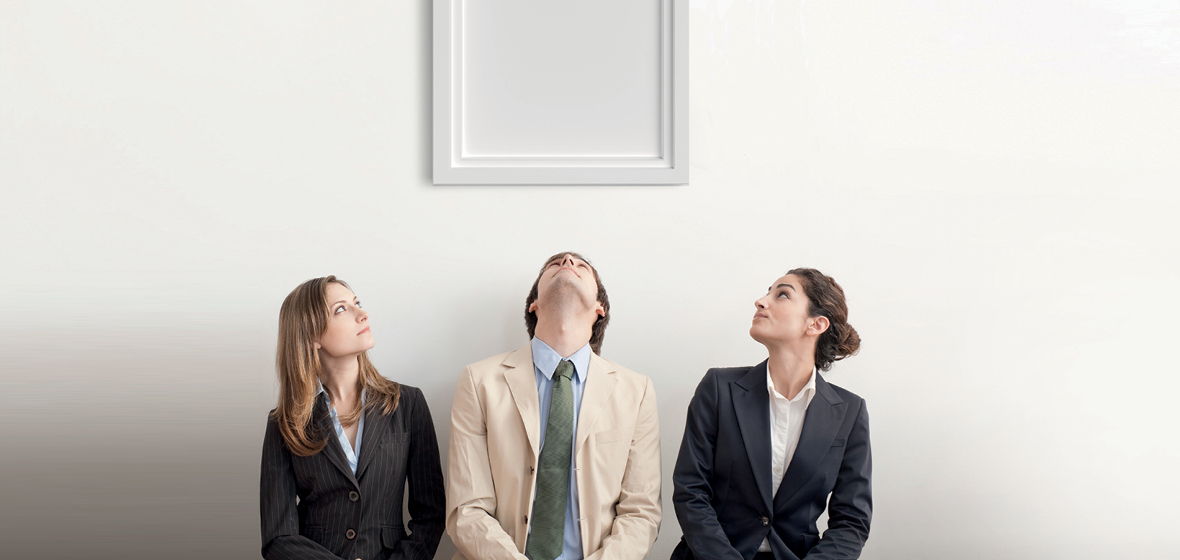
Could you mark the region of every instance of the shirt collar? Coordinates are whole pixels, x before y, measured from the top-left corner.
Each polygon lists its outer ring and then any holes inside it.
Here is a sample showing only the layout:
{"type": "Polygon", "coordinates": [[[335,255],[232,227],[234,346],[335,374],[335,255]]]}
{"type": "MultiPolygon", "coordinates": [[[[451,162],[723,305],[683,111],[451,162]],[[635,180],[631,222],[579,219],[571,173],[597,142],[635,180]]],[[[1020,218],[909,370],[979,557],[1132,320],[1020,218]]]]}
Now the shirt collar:
{"type": "MultiPolygon", "coordinates": [[[[331,405],[330,395],[328,394],[323,386],[321,381],[317,377],[317,390],[316,397],[322,395],[325,402],[333,413],[335,412],[331,405]]],[[[362,407],[365,403],[365,390],[363,387],[361,394],[361,399],[362,407]]]]}
{"type": "MultiPolygon", "coordinates": [[[[563,359],[559,354],[538,338],[534,337],[531,341],[532,358],[535,368],[547,378],[551,380],[558,365],[563,359]]],[[[581,382],[585,380],[589,366],[591,351],[589,342],[567,358],[574,365],[576,381],[581,382]]]]}
{"type": "MultiPolygon", "coordinates": [[[[811,375],[808,381],[799,392],[794,399],[790,399],[789,402],[794,402],[804,398],[809,402],[816,389],[816,382],[817,370],[814,366],[811,375]]],[[[773,397],[778,395],[785,399],[785,396],[781,395],[775,388],[769,372],[769,368],[767,368],[766,382],[769,394],[773,397]]]]}

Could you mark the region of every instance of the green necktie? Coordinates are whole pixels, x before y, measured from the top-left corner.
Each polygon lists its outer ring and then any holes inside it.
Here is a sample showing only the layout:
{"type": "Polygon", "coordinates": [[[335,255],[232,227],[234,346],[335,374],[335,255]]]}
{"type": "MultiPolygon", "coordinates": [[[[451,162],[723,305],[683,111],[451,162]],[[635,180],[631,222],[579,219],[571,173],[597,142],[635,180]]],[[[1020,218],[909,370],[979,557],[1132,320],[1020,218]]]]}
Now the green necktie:
{"type": "Polygon", "coordinates": [[[573,363],[563,359],[555,370],[544,443],[540,454],[537,478],[537,486],[532,515],[532,524],[526,547],[526,555],[533,560],[553,560],[563,552],[564,534],[573,436],[572,427],[574,409],[571,377],[574,372],[573,363]]]}

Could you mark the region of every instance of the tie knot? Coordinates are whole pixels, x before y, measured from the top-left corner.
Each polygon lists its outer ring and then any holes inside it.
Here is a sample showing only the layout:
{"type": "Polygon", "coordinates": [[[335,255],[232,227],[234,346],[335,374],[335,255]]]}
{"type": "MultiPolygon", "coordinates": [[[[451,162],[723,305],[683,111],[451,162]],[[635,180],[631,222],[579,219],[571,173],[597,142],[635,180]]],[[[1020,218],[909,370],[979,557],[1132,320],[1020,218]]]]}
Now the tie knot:
{"type": "Polygon", "coordinates": [[[567,360],[561,360],[559,363],[555,371],[555,376],[559,376],[571,380],[574,372],[574,367],[571,361],[567,360]]]}

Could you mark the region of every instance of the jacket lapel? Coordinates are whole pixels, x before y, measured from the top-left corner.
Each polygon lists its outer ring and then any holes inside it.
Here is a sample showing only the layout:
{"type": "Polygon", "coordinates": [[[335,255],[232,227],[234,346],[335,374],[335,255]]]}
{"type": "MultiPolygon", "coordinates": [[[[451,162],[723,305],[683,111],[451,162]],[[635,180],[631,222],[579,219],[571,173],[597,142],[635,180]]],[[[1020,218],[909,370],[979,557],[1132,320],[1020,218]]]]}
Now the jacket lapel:
{"type": "Polygon", "coordinates": [[[369,408],[364,411],[364,431],[362,435],[361,446],[356,477],[358,481],[363,475],[367,467],[378,453],[382,441],[389,430],[392,416],[387,416],[374,408],[369,408]]]}
{"type": "Polygon", "coordinates": [[[351,470],[334,428],[328,408],[322,397],[317,396],[313,417],[317,419],[317,423],[323,433],[327,435],[327,441],[323,451],[325,455],[334,466],[359,490],[359,485],[351,470]]]}
{"type": "Polygon", "coordinates": [[[502,364],[508,368],[504,374],[508,385],[519,412],[535,459],[539,456],[540,443],[539,428],[540,417],[539,412],[539,402],[537,384],[531,354],[531,347],[526,347],[511,353],[502,364]]]}
{"type": "Polygon", "coordinates": [[[592,352],[578,415],[578,425],[574,451],[580,450],[592,431],[593,425],[609,400],[610,396],[618,382],[614,374],[616,370],[611,363],[603,359],[592,352]]]}
{"type": "Polygon", "coordinates": [[[816,379],[816,395],[808,407],[798,445],[784,476],[774,502],[776,510],[786,505],[813,475],[826,455],[843,421],[848,406],[817,372],[816,379]]]}
{"type": "Polygon", "coordinates": [[[771,451],[769,405],[769,395],[766,385],[766,361],[750,369],[747,374],[733,383],[736,387],[731,390],[734,409],[747,453],[756,482],[768,511],[772,505],[771,494],[771,451]]]}

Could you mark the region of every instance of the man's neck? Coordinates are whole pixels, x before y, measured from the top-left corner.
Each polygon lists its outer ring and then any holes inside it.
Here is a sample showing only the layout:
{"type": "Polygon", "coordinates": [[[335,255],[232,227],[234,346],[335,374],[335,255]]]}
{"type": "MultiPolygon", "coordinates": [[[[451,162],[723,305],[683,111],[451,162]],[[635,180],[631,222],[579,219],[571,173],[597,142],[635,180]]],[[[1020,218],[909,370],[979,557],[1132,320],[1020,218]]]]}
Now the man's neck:
{"type": "Polygon", "coordinates": [[[568,358],[588,343],[592,334],[593,321],[585,317],[565,315],[551,316],[544,315],[538,311],[538,321],[533,335],[546,344],[563,358],[568,358]]]}

